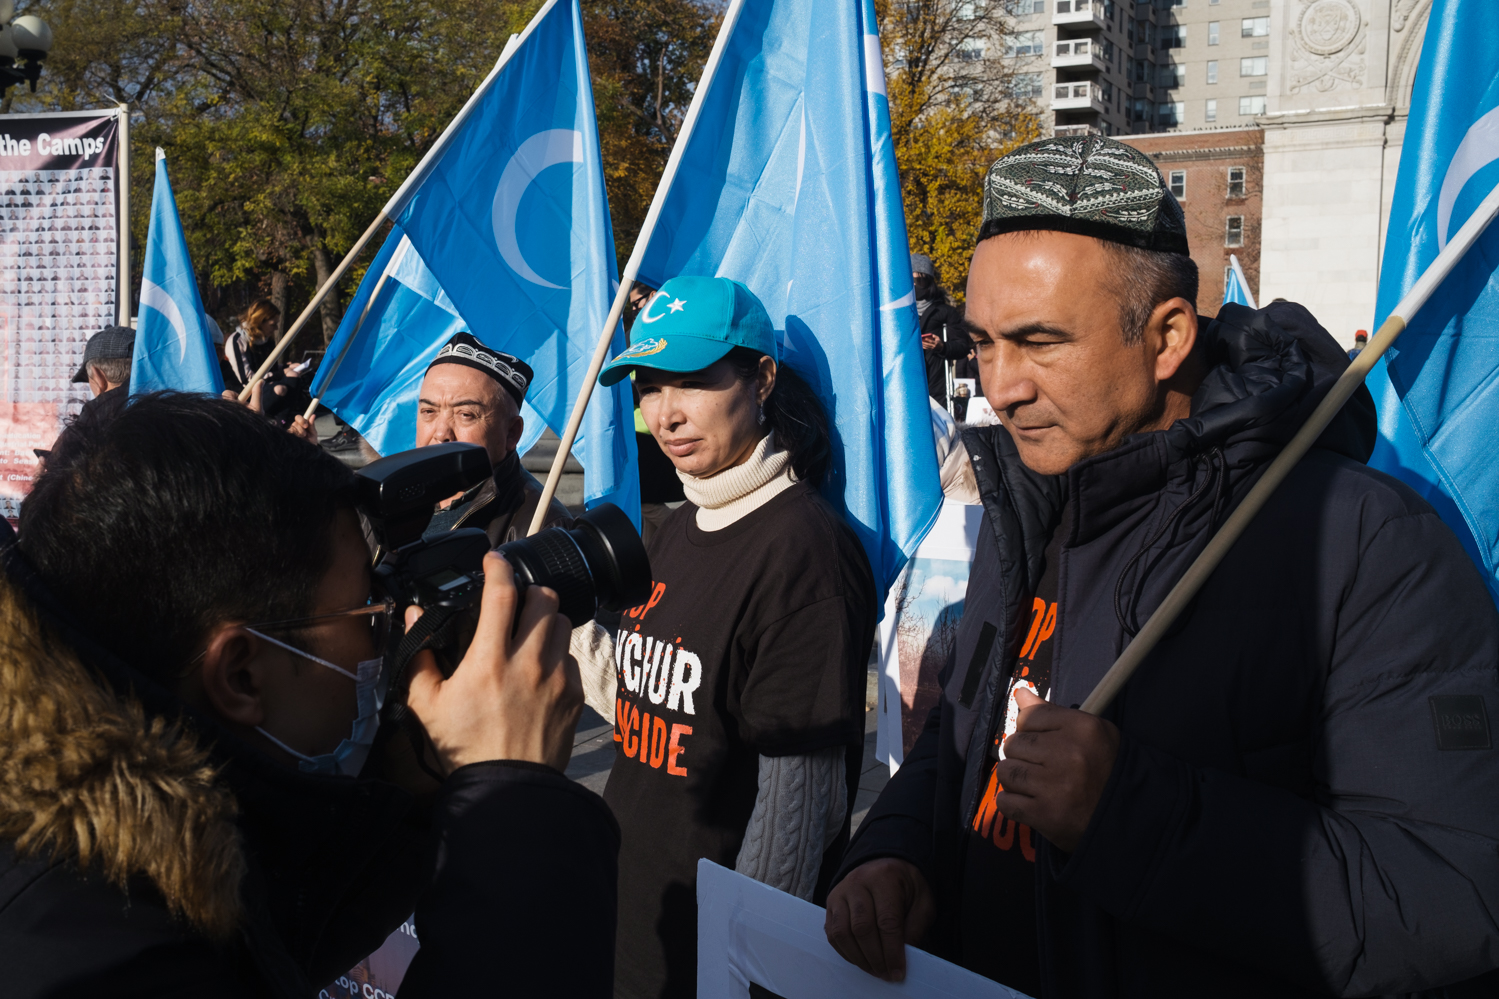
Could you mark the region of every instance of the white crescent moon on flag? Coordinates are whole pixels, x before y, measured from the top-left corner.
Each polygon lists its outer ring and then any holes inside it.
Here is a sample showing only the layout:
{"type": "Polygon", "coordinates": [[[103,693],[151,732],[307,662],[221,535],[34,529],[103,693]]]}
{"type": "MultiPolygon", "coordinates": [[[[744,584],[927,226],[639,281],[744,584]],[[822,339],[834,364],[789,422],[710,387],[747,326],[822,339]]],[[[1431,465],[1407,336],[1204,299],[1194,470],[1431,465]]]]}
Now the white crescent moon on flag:
{"type": "Polygon", "coordinates": [[[580,163],[584,161],[582,132],[563,128],[537,132],[520,145],[503,170],[493,198],[492,222],[496,246],[505,262],[515,273],[529,282],[548,288],[559,289],[563,287],[546,280],[534,271],[526,261],[518,244],[515,228],[517,214],[521,200],[530,184],[543,169],[562,163],[580,163]]]}
{"type": "Polygon", "coordinates": [[[1439,250],[1447,245],[1452,213],[1457,197],[1468,180],[1485,166],[1499,158],[1499,106],[1482,116],[1471,126],[1452,156],[1439,195],[1437,221],[1439,250]]]}
{"type": "Polygon", "coordinates": [[[140,299],[140,306],[154,309],[166,319],[174,330],[179,340],[179,361],[185,360],[187,334],[184,320],[175,302],[164,289],[147,279],[143,278],[140,299]]]}

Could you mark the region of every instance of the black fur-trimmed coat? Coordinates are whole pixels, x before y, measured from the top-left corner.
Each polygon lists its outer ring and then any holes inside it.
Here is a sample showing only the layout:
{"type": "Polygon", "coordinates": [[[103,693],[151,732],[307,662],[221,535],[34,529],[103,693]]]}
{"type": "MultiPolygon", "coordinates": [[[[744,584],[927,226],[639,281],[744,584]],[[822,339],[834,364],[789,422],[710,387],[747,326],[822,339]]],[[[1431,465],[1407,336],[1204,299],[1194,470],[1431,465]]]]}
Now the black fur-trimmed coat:
{"type": "Polygon", "coordinates": [[[0,547],[8,570],[0,580],[0,995],[10,999],[53,997],[310,997],[373,950],[415,909],[422,948],[406,977],[402,997],[551,993],[602,997],[611,991],[618,831],[602,799],[545,766],[513,762],[479,763],[458,769],[426,806],[390,782],[305,775],[283,767],[184,710],[172,696],[70,629],[16,549],[13,537],[0,521],[0,547]]]}

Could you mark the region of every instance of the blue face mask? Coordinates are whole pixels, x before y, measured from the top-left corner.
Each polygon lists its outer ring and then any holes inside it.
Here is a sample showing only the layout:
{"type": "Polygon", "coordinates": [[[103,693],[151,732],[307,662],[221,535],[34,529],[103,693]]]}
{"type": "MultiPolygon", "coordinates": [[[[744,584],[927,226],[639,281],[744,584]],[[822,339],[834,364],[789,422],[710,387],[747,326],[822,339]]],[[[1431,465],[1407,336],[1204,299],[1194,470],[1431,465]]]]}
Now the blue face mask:
{"type": "Polygon", "coordinates": [[[378,686],[384,659],[378,658],[360,662],[353,673],[325,660],[251,629],[244,629],[264,640],[335,671],[354,680],[357,712],[350,737],[344,739],[332,752],[311,756],[298,752],[259,726],[255,729],[276,745],[297,758],[301,772],[356,777],[362,769],[369,755],[379,724],[379,713],[383,700],[378,686]]]}

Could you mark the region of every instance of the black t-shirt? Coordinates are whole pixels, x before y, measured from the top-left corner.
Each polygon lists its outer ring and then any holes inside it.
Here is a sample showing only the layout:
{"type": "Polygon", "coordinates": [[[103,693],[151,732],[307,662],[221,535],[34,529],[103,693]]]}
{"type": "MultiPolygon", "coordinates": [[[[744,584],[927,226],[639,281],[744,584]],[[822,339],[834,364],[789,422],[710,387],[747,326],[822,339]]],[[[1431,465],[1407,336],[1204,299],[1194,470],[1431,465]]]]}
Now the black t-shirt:
{"type": "Polygon", "coordinates": [[[1058,607],[1059,556],[1066,521],[1065,514],[1045,552],[1045,567],[1036,593],[1017,626],[1024,637],[1008,689],[1004,728],[994,736],[983,798],[968,839],[961,914],[963,964],[968,968],[1027,994],[1041,995],[1036,906],[1035,842],[1031,827],[1011,821],[995,809],[994,798],[1000,789],[992,769],[1003,739],[1014,733],[1018,720],[1017,688],[1026,687],[1041,698],[1049,698],[1053,654],[1059,630],[1058,607]]]}
{"type": "Polygon", "coordinates": [[[654,577],[651,599],[622,615],[615,640],[618,687],[615,734],[618,752],[604,795],[620,823],[619,914],[616,942],[616,995],[623,998],[696,995],[696,867],[699,857],[733,868],[758,794],[758,757],[803,754],[840,745],[849,748],[848,801],[853,801],[861,749],[865,667],[873,639],[877,611],[872,573],[857,537],[815,490],[800,482],[725,529],[706,533],[695,525],[696,506],[687,502],[669,517],[652,539],[649,553],[654,577]]]}

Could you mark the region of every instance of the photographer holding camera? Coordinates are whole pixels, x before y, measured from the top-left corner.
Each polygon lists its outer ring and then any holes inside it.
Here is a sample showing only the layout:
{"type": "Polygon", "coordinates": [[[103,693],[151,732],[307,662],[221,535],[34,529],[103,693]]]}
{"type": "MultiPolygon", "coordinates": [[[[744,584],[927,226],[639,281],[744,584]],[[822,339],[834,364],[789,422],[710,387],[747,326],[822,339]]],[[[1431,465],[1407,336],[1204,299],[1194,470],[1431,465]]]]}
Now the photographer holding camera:
{"type": "Polygon", "coordinates": [[[354,478],[338,461],[229,401],[168,394],[143,397],[107,424],[82,418],[53,454],[23,510],[19,540],[2,539],[0,674],[0,956],[8,996],[104,995],[283,996],[307,999],[379,945],[415,909],[422,946],[401,988],[402,997],[475,993],[605,995],[611,990],[618,830],[602,799],[562,777],[583,697],[555,593],[535,586],[520,594],[504,557],[488,555],[475,637],[446,679],[427,652],[412,659],[406,707],[425,732],[444,780],[434,793],[387,780],[386,758],[406,742],[379,728],[383,657],[398,604],[372,588],[371,559],[354,505],[354,478]]]}

